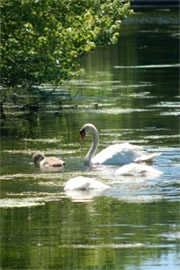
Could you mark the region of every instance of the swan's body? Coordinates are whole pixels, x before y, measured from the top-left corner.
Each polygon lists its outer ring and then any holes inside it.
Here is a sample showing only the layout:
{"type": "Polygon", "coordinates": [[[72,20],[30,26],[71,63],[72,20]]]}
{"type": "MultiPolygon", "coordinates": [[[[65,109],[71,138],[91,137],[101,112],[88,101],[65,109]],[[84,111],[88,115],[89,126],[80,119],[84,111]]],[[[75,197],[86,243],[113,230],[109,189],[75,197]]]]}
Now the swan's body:
{"type": "Polygon", "coordinates": [[[86,124],[81,128],[80,133],[80,140],[82,141],[86,134],[89,132],[92,134],[93,141],[89,151],[88,152],[85,158],[85,164],[92,165],[121,165],[128,164],[134,162],[148,162],[159,155],[161,154],[159,153],[154,153],[150,154],[145,152],[141,146],[134,145],[127,143],[117,144],[111,145],[106,148],[96,155],[94,156],[96,152],[98,145],[99,141],[99,137],[98,132],[95,126],[91,124],[86,124]]]}
{"type": "Polygon", "coordinates": [[[80,176],[76,177],[75,177],[67,181],[64,188],[65,191],[70,190],[105,190],[110,188],[109,186],[100,182],[93,178],[86,177],[80,176]]]}
{"type": "Polygon", "coordinates": [[[120,175],[131,176],[158,176],[162,174],[162,172],[156,169],[144,164],[132,163],[124,165],[116,170],[115,174],[116,176],[120,175]]]}
{"type": "Polygon", "coordinates": [[[41,168],[48,168],[61,167],[65,165],[65,162],[62,160],[56,157],[50,156],[52,157],[45,157],[44,153],[40,152],[36,152],[33,157],[34,164],[36,165],[38,163],[41,168]]]}

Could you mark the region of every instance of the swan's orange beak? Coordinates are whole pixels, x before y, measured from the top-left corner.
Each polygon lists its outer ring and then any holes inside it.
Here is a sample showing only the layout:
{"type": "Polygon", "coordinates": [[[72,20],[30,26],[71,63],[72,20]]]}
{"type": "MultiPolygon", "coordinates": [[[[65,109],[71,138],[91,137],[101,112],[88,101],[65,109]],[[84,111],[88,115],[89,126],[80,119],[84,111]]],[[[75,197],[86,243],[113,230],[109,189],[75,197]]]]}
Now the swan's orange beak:
{"type": "Polygon", "coordinates": [[[80,142],[83,140],[86,134],[85,130],[84,129],[80,131],[80,142]]]}
{"type": "Polygon", "coordinates": [[[85,135],[84,133],[82,134],[80,134],[80,142],[84,139],[85,135]]]}

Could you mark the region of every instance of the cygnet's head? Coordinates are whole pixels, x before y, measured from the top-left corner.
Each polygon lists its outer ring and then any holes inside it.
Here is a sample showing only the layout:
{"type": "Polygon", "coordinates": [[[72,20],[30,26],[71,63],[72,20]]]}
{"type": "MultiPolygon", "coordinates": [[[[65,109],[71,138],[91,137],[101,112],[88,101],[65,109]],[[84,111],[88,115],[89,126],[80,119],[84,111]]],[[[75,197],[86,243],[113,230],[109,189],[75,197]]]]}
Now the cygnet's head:
{"type": "Polygon", "coordinates": [[[40,152],[36,152],[33,156],[33,160],[34,164],[36,164],[45,158],[45,157],[44,153],[40,152]]]}

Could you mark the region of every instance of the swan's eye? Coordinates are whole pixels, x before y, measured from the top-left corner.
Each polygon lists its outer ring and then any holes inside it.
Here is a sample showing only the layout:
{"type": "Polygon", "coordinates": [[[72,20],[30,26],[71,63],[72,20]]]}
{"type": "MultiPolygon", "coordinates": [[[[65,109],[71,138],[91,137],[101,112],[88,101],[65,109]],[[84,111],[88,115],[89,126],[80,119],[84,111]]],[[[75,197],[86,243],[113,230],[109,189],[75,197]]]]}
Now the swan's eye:
{"type": "Polygon", "coordinates": [[[82,141],[86,134],[85,129],[81,129],[83,130],[80,130],[80,141],[82,141]]]}

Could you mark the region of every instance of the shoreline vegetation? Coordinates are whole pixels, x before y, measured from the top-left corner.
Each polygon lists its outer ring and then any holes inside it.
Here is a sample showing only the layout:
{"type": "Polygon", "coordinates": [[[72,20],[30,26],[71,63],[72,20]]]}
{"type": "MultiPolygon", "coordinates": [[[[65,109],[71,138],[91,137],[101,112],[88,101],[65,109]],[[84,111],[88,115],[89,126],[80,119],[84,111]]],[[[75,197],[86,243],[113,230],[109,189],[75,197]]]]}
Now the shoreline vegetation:
{"type": "MultiPolygon", "coordinates": [[[[123,20],[133,13],[129,0],[122,1],[110,0],[92,1],[46,0],[42,1],[30,0],[25,1],[17,0],[2,0],[0,5],[2,18],[1,37],[1,62],[0,66],[1,70],[1,79],[0,86],[1,98],[0,102],[1,120],[6,120],[6,108],[11,104],[15,109],[15,113],[19,108],[21,111],[28,110],[28,114],[35,112],[42,106],[57,92],[62,84],[83,75],[82,63],[84,55],[96,48],[109,46],[118,42],[121,24],[123,20]],[[42,86],[47,85],[48,90],[42,86]],[[51,90],[49,85],[52,86],[51,90]]],[[[60,103],[66,102],[67,98],[62,96],[60,103]]],[[[18,117],[25,114],[20,113],[18,117]]]]}

